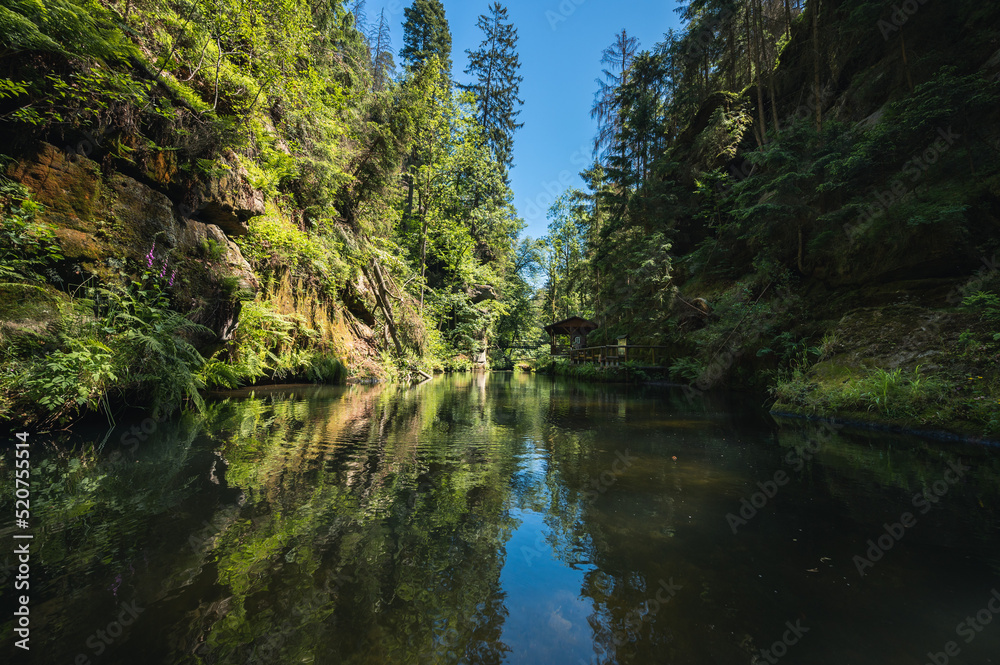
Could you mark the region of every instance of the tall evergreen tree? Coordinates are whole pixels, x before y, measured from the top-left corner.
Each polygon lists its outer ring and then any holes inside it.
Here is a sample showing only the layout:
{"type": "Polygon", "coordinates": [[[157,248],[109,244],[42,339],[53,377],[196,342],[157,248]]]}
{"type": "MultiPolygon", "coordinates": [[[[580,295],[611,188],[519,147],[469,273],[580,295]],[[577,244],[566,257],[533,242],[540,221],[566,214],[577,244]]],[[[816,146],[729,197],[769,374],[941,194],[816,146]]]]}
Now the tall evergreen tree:
{"type": "Polygon", "coordinates": [[[450,79],[452,67],[451,55],[452,39],[443,4],[440,0],[414,0],[413,5],[405,10],[403,47],[399,54],[406,64],[408,72],[422,65],[431,55],[437,55],[444,73],[450,79]]]}
{"type": "Polygon", "coordinates": [[[625,191],[639,186],[649,178],[653,161],[663,148],[662,140],[666,132],[665,124],[666,78],[664,63],[660,56],[644,51],[636,56],[618,87],[614,100],[619,125],[612,141],[617,148],[608,158],[609,172],[625,191]]]}
{"type": "Polygon", "coordinates": [[[360,33],[365,33],[368,27],[367,23],[366,0],[352,0],[348,8],[349,13],[353,16],[354,26],[360,33]]]}
{"type": "Polygon", "coordinates": [[[627,31],[623,29],[616,37],[614,43],[603,51],[601,63],[610,66],[602,71],[604,79],[597,79],[598,88],[591,114],[598,122],[598,134],[595,140],[595,150],[600,158],[602,152],[613,148],[613,140],[618,128],[618,113],[615,100],[618,88],[622,83],[631,63],[638,51],[639,43],[637,38],[628,36],[627,31]]]}
{"type": "Polygon", "coordinates": [[[465,72],[476,77],[477,82],[464,87],[475,94],[478,102],[478,118],[485,131],[487,143],[494,157],[501,166],[505,177],[512,163],[513,135],[524,124],[515,122],[521,111],[515,109],[524,103],[518,96],[523,77],[519,75],[520,63],[516,48],[518,39],[517,30],[509,21],[507,9],[500,2],[494,2],[490,8],[490,15],[480,15],[477,25],[484,33],[484,39],[477,51],[467,50],[469,64],[465,72]]]}
{"type": "Polygon", "coordinates": [[[395,73],[395,63],[391,47],[391,37],[389,25],[383,8],[380,15],[378,24],[373,27],[369,39],[371,46],[371,62],[373,74],[373,86],[376,91],[380,91],[384,89],[395,73]]]}

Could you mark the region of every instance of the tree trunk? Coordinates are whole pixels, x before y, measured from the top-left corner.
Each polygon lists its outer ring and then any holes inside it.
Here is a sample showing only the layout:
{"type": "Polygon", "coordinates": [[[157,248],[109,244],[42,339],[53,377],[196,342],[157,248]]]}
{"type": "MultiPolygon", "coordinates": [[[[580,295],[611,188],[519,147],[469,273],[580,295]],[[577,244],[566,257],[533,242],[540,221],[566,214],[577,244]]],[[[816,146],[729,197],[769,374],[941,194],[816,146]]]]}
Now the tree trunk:
{"type": "Polygon", "coordinates": [[[428,225],[426,213],[422,211],[421,232],[421,248],[420,252],[421,266],[421,280],[420,303],[420,311],[423,315],[426,283],[426,260],[427,238],[428,225]]]}
{"type": "Polygon", "coordinates": [[[753,38],[754,50],[754,59],[756,71],[756,84],[758,104],[758,121],[760,129],[759,133],[761,145],[767,142],[766,132],[767,128],[764,107],[763,85],[761,73],[763,59],[761,53],[762,40],[757,29],[757,16],[752,15],[758,11],[760,0],[756,3],[751,3],[752,10],[750,29],[753,38]]]}
{"type": "Polygon", "coordinates": [[[902,54],[902,59],[909,88],[911,92],[914,90],[914,86],[908,62],[907,50],[906,49],[905,39],[901,30],[900,34],[902,54]]]}
{"type": "Polygon", "coordinates": [[[403,352],[402,347],[399,341],[397,330],[391,303],[383,275],[377,261],[373,260],[371,264],[371,271],[363,269],[361,270],[373,288],[376,298],[378,304],[386,318],[387,330],[395,347],[398,356],[402,358],[403,352]]]}
{"type": "Polygon", "coordinates": [[[798,245],[797,266],[800,273],[805,275],[804,264],[804,240],[802,227],[800,226],[798,230],[798,245]]]}
{"type": "Polygon", "coordinates": [[[777,52],[775,49],[775,56],[773,61],[767,58],[767,46],[764,39],[763,10],[761,11],[760,22],[761,47],[764,52],[764,56],[762,59],[768,63],[768,86],[771,103],[772,118],[776,136],[780,134],[780,126],[774,82],[774,72],[777,56],[777,52]]]}
{"type": "Polygon", "coordinates": [[[814,63],[814,91],[816,102],[816,124],[818,133],[822,132],[822,106],[820,86],[820,55],[819,32],[819,15],[821,7],[821,0],[814,0],[815,4],[813,8],[812,15],[814,63]]]}
{"type": "Polygon", "coordinates": [[[410,221],[412,218],[414,194],[414,179],[412,174],[407,174],[406,178],[408,191],[404,210],[403,219],[405,225],[408,231],[410,221]]]}
{"type": "Polygon", "coordinates": [[[731,91],[737,90],[738,62],[737,46],[735,30],[735,20],[730,16],[729,34],[731,65],[729,72],[730,83],[729,87],[731,91]]]}
{"type": "Polygon", "coordinates": [[[744,25],[747,31],[746,44],[747,51],[746,58],[747,71],[746,82],[749,87],[753,82],[753,60],[752,55],[753,51],[752,40],[752,33],[750,25],[750,18],[751,12],[749,3],[747,3],[744,15],[744,25]]]}

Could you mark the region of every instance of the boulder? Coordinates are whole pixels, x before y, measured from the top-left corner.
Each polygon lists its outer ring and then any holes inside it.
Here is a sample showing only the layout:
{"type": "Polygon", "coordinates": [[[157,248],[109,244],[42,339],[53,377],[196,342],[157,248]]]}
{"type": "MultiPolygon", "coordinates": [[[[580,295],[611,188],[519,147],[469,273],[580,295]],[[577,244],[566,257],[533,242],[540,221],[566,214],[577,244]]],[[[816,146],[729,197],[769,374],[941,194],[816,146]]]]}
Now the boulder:
{"type": "Polygon", "coordinates": [[[469,294],[473,304],[478,304],[485,301],[494,301],[499,299],[499,295],[494,286],[486,284],[487,285],[475,285],[470,288],[469,294]]]}
{"type": "Polygon", "coordinates": [[[265,201],[263,193],[250,185],[248,173],[239,164],[235,154],[230,152],[220,160],[224,173],[217,177],[204,177],[199,180],[190,195],[191,216],[206,223],[217,225],[229,235],[245,235],[248,231],[248,223],[251,218],[265,214],[265,201]]]}

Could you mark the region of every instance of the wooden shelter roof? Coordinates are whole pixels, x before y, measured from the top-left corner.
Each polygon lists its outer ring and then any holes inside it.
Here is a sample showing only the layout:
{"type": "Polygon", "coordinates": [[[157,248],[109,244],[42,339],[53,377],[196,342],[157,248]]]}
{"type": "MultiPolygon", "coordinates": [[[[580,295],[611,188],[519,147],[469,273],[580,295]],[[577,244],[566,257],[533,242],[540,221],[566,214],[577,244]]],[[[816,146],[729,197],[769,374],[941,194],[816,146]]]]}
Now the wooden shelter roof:
{"type": "Polygon", "coordinates": [[[548,325],[544,329],[549,335],[558,334],[571,334],[572,332],[585,331],[589,332],[599,327],[598,323],[579,317],[571,317],[571,318],[548,325]]]}

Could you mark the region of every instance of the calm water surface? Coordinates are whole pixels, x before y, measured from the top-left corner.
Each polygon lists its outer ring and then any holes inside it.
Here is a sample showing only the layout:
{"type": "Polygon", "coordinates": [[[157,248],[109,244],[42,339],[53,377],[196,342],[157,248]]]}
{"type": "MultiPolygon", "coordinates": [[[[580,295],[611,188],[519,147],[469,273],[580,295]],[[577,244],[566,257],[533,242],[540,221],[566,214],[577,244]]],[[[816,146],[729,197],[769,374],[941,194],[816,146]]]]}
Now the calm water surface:
{"type": "MultiPolygon", "coordinates": [[[[445,377],[419,387],[279,388],[235,395],[211,403],[208,415],[147,424],[148,438],[121,446],[126,421],[98,452],[93,436],[33,442],[32,650],[17,661],[51,664],[339,664],[428,663],[903,664],[1000,662],[1000,592],[1000,531],[1000,450],[829,428],[803,422],[775,421],[726,397],[688,402],[679,391],[579,384],[512,374],[445,377]]],[[[4,650],[13,643],[13,562],[0,553],[4,650]]],[[[9,449],[3,463],[3,515],[12,515],[13,462],[9,449]]],[[[2,541],[13,543],[6,517],[2,541]]]]}

